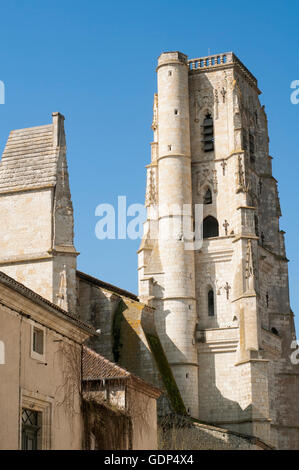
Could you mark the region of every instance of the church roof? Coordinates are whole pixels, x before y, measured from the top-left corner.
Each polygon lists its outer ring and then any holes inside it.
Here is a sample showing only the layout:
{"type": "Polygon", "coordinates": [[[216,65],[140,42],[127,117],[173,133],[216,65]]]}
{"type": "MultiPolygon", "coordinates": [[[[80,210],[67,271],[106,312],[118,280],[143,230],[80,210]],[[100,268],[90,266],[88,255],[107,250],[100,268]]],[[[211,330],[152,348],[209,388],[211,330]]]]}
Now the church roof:
{"type": "Polygon", "coordinates": [[[11,131],[3,153],[0,165],[0,193],[27,189],[31,189],[52,186],[56,185],[57,165],[59,153],[54,133],[58,131],[54,123],[55,115],[65,119],[58,113],[53,113],[53,124],[16,130],[11,131]]]}

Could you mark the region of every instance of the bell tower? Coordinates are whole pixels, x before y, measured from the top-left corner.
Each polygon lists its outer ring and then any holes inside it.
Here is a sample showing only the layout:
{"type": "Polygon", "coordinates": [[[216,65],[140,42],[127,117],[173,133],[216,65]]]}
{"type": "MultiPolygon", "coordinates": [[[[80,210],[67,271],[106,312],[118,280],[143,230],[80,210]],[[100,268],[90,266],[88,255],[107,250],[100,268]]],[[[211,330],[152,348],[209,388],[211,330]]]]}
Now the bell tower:
{"type": "Polygon", "coordinates": [[[296,338],[293,317],[289,302],[288,271],[283,232],[279,227],[280,207],[276,181],[272,173],[266,112],[259,100],[260,91],[255,77],[232,52],[189,60],[183,53],[163,53],[157,62],[158,92],[154,100],[152,158],[147,170],[146,204],[148,208],[148,218],[145,224],[144,236],[139,252],[139,297],[155,307],[157,329],[186,407],[189,413],[203,422],[255,436],[280,449],[299,448],[299,407],[298,403],[299,381],[298,365],[291,359],[296,338]],[[202,208],[202,245],[187,250],[181,233],[168,238],[165,234],[177,215],[166,210],[167,205],[182,207],[191,203],[190,224],[198,230],[194,217],[198,206],[202,208]]]}

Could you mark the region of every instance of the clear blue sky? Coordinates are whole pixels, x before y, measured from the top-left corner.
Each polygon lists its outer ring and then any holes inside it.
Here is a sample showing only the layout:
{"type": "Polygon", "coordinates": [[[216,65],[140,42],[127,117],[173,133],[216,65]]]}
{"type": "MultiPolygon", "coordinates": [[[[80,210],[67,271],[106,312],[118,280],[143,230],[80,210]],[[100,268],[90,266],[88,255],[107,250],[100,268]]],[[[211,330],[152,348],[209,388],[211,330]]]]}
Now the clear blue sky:
{"type": "Polygon", "coordinates": [[[286,230],[287,255],[290,261],[291,304],[297,316],[297,331],[299,327],[299,300],[298,207],[298,177],[299,173],[298,146],[299,105],[292,105],[290,101],[290,83],[299,78],[298,61],[298,31],[299,1],[278,2],[253,0],[249,3],[237,1],[163,0],[140,1],[60,0],[9,0],[0,4],[0,79],[6,84],[6,105],[0,105],[0,148],[1,152],[11,129],[40,125],[50,123],[52,111],[60,111],[66,118],[69,169],[75,214],[76,247],[81,253],[78,259],[79,269],[137,293],[136,251],[140,241],[99,241],[95,236],[95,207],[102,202],[116,203],[118,195],[126,195],[129,203],[144,202],[145,166],[150,160],[152,101],[156,86],[155,68],[157,58],[162,51],[180,50],[191,58],[219,52],[234,51],[258,79],[269,120],[270,142],[274,176],[278,178],[282,210],[281,228],[286,230]]]}

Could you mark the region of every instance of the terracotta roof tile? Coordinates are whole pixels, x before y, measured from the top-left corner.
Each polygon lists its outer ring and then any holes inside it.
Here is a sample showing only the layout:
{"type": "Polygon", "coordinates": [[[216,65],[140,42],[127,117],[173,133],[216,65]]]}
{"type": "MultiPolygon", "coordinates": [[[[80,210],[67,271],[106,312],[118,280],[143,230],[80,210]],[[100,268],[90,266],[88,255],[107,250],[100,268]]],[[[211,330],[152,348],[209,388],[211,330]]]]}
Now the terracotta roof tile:
{"type": "Polygon", "coordinates": [[[92,380],[115,379],[127,379],[132,376],[129,372],[95,352],[88,348],[84,346],[83,349],[82,372],[82,377],[84,381],[92,380]]]}
{"type": "Polygon", "coordinates": [[[83,382],[109,380],[127,381],[130,385],[148,395],[157,399],[161,395],[162,391],[155,386],[149,383],[132,373],[114,363],[92,350],[85,346],[83,346],[82,367],[82,378],[83,382]]]}

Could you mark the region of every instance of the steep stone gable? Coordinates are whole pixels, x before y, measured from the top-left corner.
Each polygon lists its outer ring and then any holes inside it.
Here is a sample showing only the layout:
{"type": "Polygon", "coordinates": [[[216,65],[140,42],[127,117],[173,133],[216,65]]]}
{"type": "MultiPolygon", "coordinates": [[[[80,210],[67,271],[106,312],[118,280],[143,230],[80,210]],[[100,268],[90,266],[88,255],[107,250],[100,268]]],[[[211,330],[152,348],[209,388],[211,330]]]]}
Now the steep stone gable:
{"type": "Polygon", "coordinates": [[[53,124],[48,125],[11,131],[3,154],[0,166],[0,193],[19,190],[39,188],[45,186],[55,186],[57,179],[57,172],[58,154],[57,149],[53,144],[53,124]]]}

